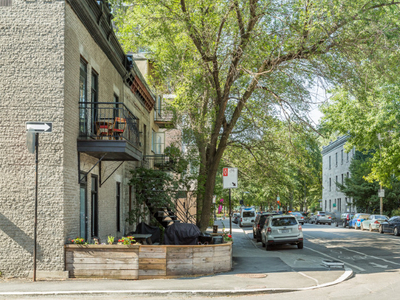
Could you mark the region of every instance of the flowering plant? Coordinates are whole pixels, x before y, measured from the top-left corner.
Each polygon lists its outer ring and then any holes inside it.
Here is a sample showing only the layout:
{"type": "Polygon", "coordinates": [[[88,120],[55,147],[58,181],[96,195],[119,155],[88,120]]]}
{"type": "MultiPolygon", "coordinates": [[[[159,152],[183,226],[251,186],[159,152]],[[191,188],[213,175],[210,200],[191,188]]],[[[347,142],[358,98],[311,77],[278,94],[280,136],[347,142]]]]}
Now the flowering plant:
{"type": "Polygon", "coordinates": [[[108,236],[108,244],[112,245],[114,242],[114,236],[110,236],[112,235],[108,236]]]}
{"type": "Polygon", "coordinates": [[[71,243],[76,244],[85,244],[85,240],[84,238],[76,237],[78,238],[72,239],[70,241],[71,243]]]}
{"type": "Polygon", "coordinates": [[[119,244],[127,245],[134,244],[136,242],[133,236],[126,236],[128,237],[123,237],[120,239],[118,241],[119,244]]]}
{"type": "Polygon", "coordinates": [[[223,232],[222,236],[224,241],[233,241],[232,235],[230,235],[227,231],[223,231],[223,232]]]}

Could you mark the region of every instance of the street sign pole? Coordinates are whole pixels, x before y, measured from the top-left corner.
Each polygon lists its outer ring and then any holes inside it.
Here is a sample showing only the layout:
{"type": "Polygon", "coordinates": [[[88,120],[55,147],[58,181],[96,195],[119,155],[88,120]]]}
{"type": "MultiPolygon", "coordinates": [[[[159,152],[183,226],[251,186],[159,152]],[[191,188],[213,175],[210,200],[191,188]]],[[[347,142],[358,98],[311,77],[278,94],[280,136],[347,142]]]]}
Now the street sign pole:
{"type": "Polygon", "coordinates": [[[232,235],[232,215],[231,210],[232,212],[231,201],[231,189],[229,189],[229,214],[230,230],[230,235],[232,235]]]}
{"type": "Polygon", "coordinates": [[[35,193],[34,224],[34,242],[33,263],[33,281],[36,281],[36,267],[37,247],[37,217],[38,197],[38,153],[39,137],[39,133],[35,133],[35,149],[36,153],[35,166],[35,193]]]}

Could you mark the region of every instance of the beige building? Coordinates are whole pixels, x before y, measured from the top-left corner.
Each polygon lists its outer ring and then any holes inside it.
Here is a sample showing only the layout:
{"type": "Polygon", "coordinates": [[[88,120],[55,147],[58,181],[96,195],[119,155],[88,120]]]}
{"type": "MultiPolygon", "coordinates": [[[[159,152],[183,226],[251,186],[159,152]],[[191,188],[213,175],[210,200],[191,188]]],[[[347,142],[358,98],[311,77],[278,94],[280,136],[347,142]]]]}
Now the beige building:
{"type": "Polygon", "coordinates": [[[154,123],[154,107],[156,99],[133,60],[124,53],[114,34],[109,6],[102,1],[88,0],[14,0],[0,2],[0,159],[0,270],[4,276],[14,276],[27,277],[33,268],[35,187],[35,155],[28,152],[26,145],[26,121],[52,122],[52,133],[39,133],[38,192],[37,244],[37,264],[38,276],[64,277],[64,245],[69,238],[83,237],[90,242],[96,237],[105,243],[108,235],[119,237],[134,229],[125,222],[128,212],[135,204],[133,190],[129,187],[130,171],[135,167],[149,164],[143,161],[143,156],[152,155],[153,135],[159,131],[158,125],[154,123]]]}

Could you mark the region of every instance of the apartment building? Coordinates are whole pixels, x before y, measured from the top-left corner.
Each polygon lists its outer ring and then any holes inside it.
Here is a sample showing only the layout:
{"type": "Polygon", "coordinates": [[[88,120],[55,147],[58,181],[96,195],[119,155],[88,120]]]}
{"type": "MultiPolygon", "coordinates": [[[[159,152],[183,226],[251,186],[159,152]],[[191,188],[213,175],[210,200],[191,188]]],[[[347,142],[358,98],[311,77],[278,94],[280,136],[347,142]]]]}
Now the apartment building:
{"type": "Polygon", "coordinates": [[[106,1],[84,0],[14,0],[0,2],[0,159],[0,250],[0,270],[4,276],[29,277],[33,267],[35,188],[35,155],[29,153],[26,144],[26,122],[52,122],[52,132],[39,134],[37,246],[37,276],[59,278],[67,277],[65,270],[64,244],[71,238],[82,237],[89,241],[97,239],[105,243],[108,235],[119,237],[134,229],[125,222],[128,212],[135,204],[134,190],[128,185],[131,169],[144,164],[143,157],[151,154],[153,132],[158,132],[159,128],[154,122],[154,109],[156,98],[133,60],[124,53],[114,33],[110,8],[106,1]]]}
{"type": "Polygon", "coordinates": [[[341,136],[334,141],[329,143],[329,145],[323,147],[322,153],[323,165],[322,163],[323,173],[323,185],[321,209],[328,212],[355,212],[356,208],[353,204],[352,198],[346,197],[337,187],[336,183],[343,184],[345,179],[351,176],[349,169],[350,164],[354,156],[355,152],[354,148],[348,153],[344,148],[345,144],[347,140],[347,136],[341,136]]]}

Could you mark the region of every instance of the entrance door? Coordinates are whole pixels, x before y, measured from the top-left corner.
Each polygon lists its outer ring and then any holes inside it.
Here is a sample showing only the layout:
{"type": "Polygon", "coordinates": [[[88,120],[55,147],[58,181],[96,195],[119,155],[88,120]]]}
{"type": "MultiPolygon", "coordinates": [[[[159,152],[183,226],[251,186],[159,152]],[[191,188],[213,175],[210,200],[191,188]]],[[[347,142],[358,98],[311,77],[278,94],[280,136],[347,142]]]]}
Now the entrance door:
{"type": "Polygon", "coordinates": [[[91,237],[98,237],[98,177],[94,175],[92,175],[91,188],[91,237]]]}
{"type": "Polygon", "coordinates": [[[87,214],[87,185],[86,176],[82,181],[80,185],[80,232],[79,236],[87,240],[87,225],[88,221],[87,214]]]}

